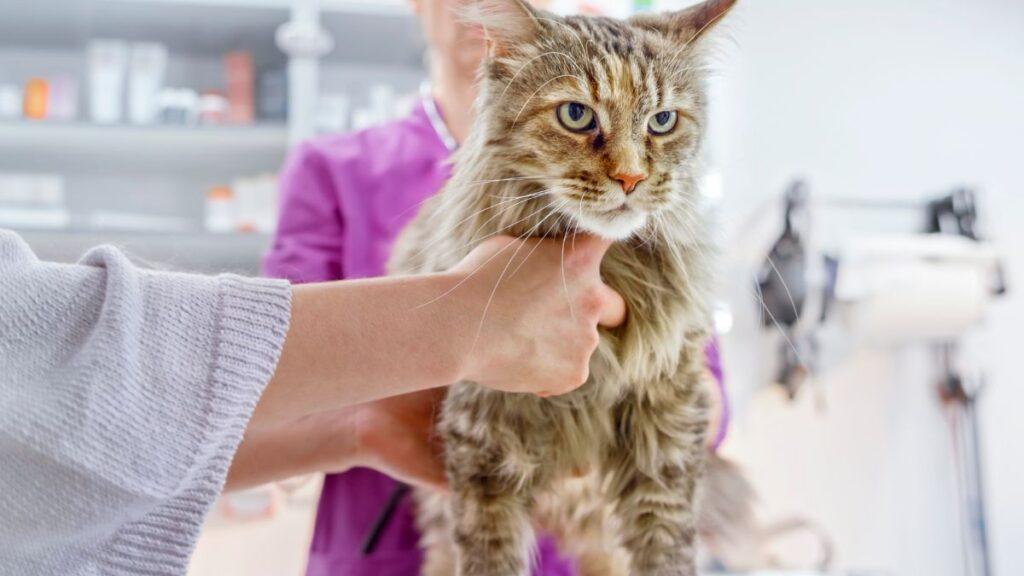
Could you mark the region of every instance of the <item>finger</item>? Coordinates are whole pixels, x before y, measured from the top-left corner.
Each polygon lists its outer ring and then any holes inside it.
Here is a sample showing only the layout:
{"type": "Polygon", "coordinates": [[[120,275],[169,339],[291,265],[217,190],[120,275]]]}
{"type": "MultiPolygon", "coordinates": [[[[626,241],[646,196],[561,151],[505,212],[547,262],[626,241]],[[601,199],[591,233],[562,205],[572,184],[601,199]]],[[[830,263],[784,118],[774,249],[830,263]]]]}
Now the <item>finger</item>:
{"type": "Polygon", "coordinates": [[[480,243],[481,246],[488,245],[497,248],[501,248],[508,244],[518,241],[520,239],[509,235],[499,234],[486,239],[480,243]]]}
{"type": "Polygon", "coordinates": [[[602,304],[599,315],[598,324],[602,326],[611,328],[621,325],[625,320],[627,309],[624,299],[620,294],[609,287],[602,284],[599,290],[600,291],[602,304]]]}
{"type": "Polygon", "coordinates": [[[448,490],[447,479],[441,454],[435,453],[433,446],[424,445],[414,454],[410,454],[402,466],[401,479],[411,484],[437,490],[448,490]]]}
{"type": "Polygon", "coordinates": [[[446,390],[445,388],[436,388],[398,395],[378,401],[389,406],[394,411],[401,411],[413,414],[433,413],[436,409],[438,404],[444,397],[446,390]]]}
{"type": "Polygon", "coordinates": [[[615,241],[602,237],[584,233],[579,235],[573,243],[571,255],[572,258],[578,260],[581,264],[598,267],[606,252],[615,241]]]}
{"type": "Polygon", "coordinates": [[[449,488],[443,469],[441,467],[414,471],[399,475],[398,479],[415,486],[432,490],[447,492],[449,488]]]}
{"type": "Polygon", "coordinates": [[[517,241],[517,239],[509,236],[502,235],[489,238],[479,244],[464,258],[451,269],[454,270],[473,271],[490,263],[501,252],[508,249],[508,245],[517,241]]]}
{"type": "Polygon", "coordinates": [[[443,464],[439,461],[435,461],[436,465],[432,465],[422,477],[418,479],[421,484],[435,490],[448,491],[449,487],[443,464]]]}

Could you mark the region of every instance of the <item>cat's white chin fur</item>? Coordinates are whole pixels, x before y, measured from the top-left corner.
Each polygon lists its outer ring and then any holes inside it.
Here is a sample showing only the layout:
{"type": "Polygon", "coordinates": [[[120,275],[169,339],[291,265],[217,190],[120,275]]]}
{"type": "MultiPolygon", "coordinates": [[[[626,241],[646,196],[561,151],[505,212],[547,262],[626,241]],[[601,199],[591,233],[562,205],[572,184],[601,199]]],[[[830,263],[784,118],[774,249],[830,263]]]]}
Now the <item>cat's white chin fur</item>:
{"type": "Polygon", "coordinates": [[[600,216],[584,213],[573,214],[582,229],[593,234],[612,240],[625,240],[642,228],[646,221],[648,215],[634,210],[632,210],[613,216],[600,216]]]}

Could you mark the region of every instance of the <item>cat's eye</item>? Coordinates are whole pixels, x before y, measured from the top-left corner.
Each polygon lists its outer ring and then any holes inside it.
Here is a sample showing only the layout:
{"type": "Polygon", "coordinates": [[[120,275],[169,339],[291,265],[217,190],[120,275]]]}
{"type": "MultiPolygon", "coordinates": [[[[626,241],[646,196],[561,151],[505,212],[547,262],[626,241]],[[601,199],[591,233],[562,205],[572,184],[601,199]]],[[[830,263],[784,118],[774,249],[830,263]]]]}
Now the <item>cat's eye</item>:
{"type": "Polygon", "coordinates": [[[662,135],[667,134],[673,130],[677,123],[677,111],[667,110],[658,112],[651,117],[648,122],[648,130],[651,134],[658,135],[662,135]]]}
{"type": "Polygon", "coordinates": [[[567,102],[562,104],[558,107],[556,112],[559,122],[567,129],[574,132],[587,132],[596,128],[596,117],[594,111],[590,107],[578,102],[567,102]]]}

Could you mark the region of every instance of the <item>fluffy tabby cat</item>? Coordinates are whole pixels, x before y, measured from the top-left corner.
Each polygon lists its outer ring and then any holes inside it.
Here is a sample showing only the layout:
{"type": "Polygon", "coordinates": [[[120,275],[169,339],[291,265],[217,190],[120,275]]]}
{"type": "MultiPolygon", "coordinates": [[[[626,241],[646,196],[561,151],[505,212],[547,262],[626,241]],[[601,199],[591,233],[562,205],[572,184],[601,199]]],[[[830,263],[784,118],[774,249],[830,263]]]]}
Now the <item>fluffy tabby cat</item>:
{"type": "Polygon", "coordinates": [[[712,248],[697,209],[700,152],[707,119],[703,56],[706,34],[732,6],[735,0],[711,0],[679,12],[618,20],[577,16],[561,17],[532,8],[521,0],[486,0],[474,12],[488,35],[489,55],[483,66],[475,126],[456,156],[453,176],[439,195],[428,201],[398,240],[389,270],[396,275],[448,269],[482,239],[497,233],[561,238],[565,243],[578,230],[617,239],[602,263],[602,277],[625,298],[630,313],[624,326],[603,333],[586,385],[557,399],[502,393],[467,382],[456,383],[448,393],[439,419],[452,495],[420,494],[426,576],[523,576],[529,573],[535,514],[554,519],[559,515],[536,507],[558,504],[575,471],[590,470],[590,488],[576,493],[594,493],[610,506],[595,506],[579,524],[595,527],[586,534],[569,534],[574,548],[596,572],[642,576],[687,576],[695,573],[695,493],[705,465],[706,403],[701,382],[709,318],[712,248]]]}

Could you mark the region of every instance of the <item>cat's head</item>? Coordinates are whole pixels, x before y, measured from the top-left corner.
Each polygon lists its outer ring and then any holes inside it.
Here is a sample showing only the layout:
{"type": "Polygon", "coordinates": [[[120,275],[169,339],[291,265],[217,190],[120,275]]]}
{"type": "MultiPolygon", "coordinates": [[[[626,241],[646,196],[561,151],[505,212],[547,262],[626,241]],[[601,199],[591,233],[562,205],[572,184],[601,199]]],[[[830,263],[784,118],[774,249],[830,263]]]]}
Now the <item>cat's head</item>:
{"type": "Polygon", "coordinates": [[[486,0],[475,3],[474,17],[484,28],[489,48],[482,74],[476,140],[501,167],[501,175],[533,183],[529,188],[546,192],[540,196],[565,220],[586,231],[616,239],[628,238],[663,211],[694,206],[692,182],[705,127],[703,36],[728,12],[736,0],[711,0],[678,12],[637,16],[627,20],[575,16],[561,17],[532,8],[524,0],[486,0]]]}

